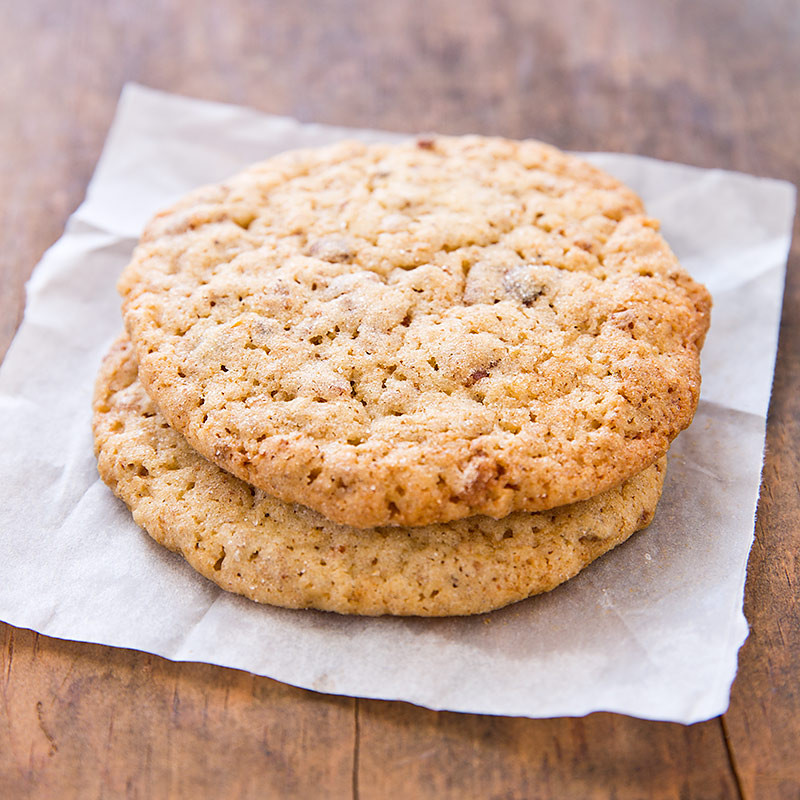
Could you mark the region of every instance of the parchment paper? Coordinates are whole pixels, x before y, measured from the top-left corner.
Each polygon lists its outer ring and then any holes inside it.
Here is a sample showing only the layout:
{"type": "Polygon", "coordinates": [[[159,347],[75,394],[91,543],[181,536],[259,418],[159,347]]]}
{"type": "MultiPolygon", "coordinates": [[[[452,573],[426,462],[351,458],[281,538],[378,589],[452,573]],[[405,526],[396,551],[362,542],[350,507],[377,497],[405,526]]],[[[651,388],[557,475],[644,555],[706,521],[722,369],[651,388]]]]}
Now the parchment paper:
{"type": "Polygon", "coordinates": [[[197,184],[222,179],[247,164],[287,148],[325,143],[344,137],[386,141],[398,135],[304,124],[240,108],[185,99],[129,85],[124,92],[108,141],[84,203],[70,220],[64,235],[45,255],[29,282],[26,316],[0,372],[0,544],[0,619],[52,636],[135,648],[178,660],[204,661],[239,668],[323,692],[409,701],[436,709],[537,717],[580,715],[601,709],[689,724],[724,712],[747,626],[741,609],[746,565],[752,538],[795,188],[783,182],[620,155],[596,154],[588,156],[638,190],[688,271],[708,286],[714,297],[713,323],[703,357],[703,397],[694,423],[673,445],[663,498],[653,525],[557,590],[493,613],[466,619],[367,619],[263,607],[221,591],[146,536],[97,476],[90,432],[90,403],[93,381],[103,353],[122,326],[114,284],[148,216],[197,184]]]}

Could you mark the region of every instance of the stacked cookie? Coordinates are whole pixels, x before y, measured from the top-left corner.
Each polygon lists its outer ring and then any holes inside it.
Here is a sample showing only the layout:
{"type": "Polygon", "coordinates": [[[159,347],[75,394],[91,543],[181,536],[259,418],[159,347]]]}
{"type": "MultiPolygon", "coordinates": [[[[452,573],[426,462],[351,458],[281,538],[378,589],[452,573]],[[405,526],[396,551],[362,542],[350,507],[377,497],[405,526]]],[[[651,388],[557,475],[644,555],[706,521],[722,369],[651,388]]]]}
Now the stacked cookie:
{"type": "Polygon", "coordinates": [[[350,613],[439,615],[479,613],[551,589],[650,522],[662,488],[668,443],[691,422],[699,394],[699,352],[709,321],[709,294],[683,271],[634,193],[594,167],[538,142],[441,136],[393,146],[351,143],[283,154],[218,185],[198,190],[152,220],[120,281],[126,332],[103,364],[96,388],[94,428],[100,473],[152,536],[222,587],[261,602],[350,613]]]}

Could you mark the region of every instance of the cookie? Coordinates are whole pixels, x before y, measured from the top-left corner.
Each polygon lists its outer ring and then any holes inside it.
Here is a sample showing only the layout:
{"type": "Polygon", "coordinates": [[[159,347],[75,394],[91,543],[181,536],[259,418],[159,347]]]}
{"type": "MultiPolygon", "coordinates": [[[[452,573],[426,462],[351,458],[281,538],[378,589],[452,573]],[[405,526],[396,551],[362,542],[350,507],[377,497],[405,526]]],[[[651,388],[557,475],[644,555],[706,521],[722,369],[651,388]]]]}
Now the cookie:
{"type": "Polygon", "coordinates": [[[591,497],[642,471],[665,453],[671,441],[692,419],[699,393],[699,351],[708,325],[710,297],[681,267],[633,192],[585,162],[537,142],[437,137],[399,145],[340,144],[332,147],[287,153],[247,170],[223,184],[199,190],[152,220],[120,282],[126,326],[138,355],[140,378],[166,418],[204,457],[286,502],[301,502],[337,522],[354,526],[419,525],[482,514],[500,518],[516,510],[544,510],[591,497]]]}
{"type": "Polygon", "coordinates": [[[199,455],[169,426],[138,381],[136,363],[129,343],[121,338],[105,360],[97,382],[94,406],[95,445],[101,477],[133,511],[134,519],[158,542],[181,554],[193,568],[225,589],[264,603],[295,608],[313,608],[343,613],[371,615],[388,614],[433,616],[471,614],[491,610],[553,588],[650,522],[661,492],[666,460],[662,460],[615,488],[589,500],[545,512],[517,512],[502,520],[480,517],[413,528],[390,526],[365,531],[332,523],[313,510],[279,501],[225,472],[199,455]]]}

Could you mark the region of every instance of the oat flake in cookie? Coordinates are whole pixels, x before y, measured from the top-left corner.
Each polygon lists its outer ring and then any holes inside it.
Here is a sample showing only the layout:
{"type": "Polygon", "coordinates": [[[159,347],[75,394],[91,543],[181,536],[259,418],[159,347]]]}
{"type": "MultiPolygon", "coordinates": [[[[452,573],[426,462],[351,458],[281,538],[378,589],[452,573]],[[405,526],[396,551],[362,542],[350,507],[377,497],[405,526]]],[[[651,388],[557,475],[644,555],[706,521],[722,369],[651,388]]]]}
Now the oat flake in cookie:
{"type": "Polygon", "coordinates": [[[119,340],[103,364],[96,387],[94,411],[95,446],[101,476],[133,511],[134,518],[156,541],[181,553],[193,568],[222,587],[261,602],[296,608],[314,608],[351,614],[446,615],[480,613],[552,589],[650,521],[662,490],[664,459],[615,488],[589,500],[546,512],[513,514],[500,521],[482,517],[414,528],[392,526],[370,530],[340,526],[305,508],[281,502],[235,478],[200,456],[168,425],[137,379],[136,364],[128,341],[119,340]]]}
{"type": "Polygon", "coordinates": [[[357,526],[418,525],[484,514],[499,518],[515,510],[543,510],[593,496],[640,472],[665,453],[671,440],[691,421],[699,394],[699,350],[709,323],[708,293],[683,271],[635,194],[611,177],[578,159],[536,142],[443,137],[400,145],[370,146],[354,143],[287,153],[244,171],[225,183],[197,191],[152,220],[120,282],[125,322],[139,360],[141,380],[166,417],[207,459],[283,500],[304,503],[338,522],[357,526]]]}

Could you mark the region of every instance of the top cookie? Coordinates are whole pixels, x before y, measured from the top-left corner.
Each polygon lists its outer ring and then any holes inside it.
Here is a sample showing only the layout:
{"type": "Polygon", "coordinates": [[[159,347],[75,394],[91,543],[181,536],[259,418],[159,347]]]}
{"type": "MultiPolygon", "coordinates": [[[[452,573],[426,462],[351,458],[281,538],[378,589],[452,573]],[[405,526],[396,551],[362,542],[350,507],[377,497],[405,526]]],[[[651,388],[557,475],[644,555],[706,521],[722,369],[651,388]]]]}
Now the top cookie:
{"type": "Polygon", "coordinates": [[[390,524],[417,525],[480,514],[501,517],[515,510],[542,510],[590,497],[644,469],[664,453],[673,437],[691,421],[699,393],[699,350],[708,325],[710,297],[680,266],[633,192],[592,166],[538,142],[439,137],[398,145],[341,144],[328,148],[290,152],[251,168],[221,185],[200,189],[152,220],[120,282],[125,323],[136,349],[140,378],[166,417],[207,458],[280,499],[309,505],[334,521],[360,527],[390,524]]]}

